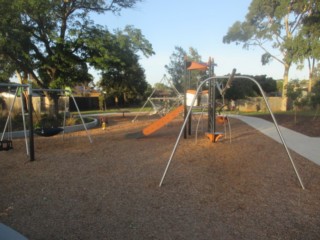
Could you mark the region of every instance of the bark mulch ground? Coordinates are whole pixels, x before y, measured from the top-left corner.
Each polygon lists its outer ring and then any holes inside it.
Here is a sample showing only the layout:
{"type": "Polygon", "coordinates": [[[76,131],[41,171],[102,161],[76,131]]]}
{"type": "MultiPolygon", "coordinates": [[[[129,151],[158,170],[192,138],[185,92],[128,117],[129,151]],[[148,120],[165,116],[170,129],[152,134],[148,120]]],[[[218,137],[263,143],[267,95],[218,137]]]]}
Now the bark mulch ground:
{"type": "MultiPolygon", "coordinates": [[[[94,142],[90,144],[84,133],[75,133],[47,138],[35,137],[36,161],[30,162],[25,152],[24,140],[14,140],[14,150],[0,153],[0,221],[23,234],[30,239],[140,239],[298,239],[320,239],[320,167],[294,152],[292,155],[306,188],[302,190],[297,179],[283,146],[240,121],[231,118],[232,134],[232,142],[226,139],[214,144],[205,139],[203,132],[199,132],[197,142],[194,133],[187,139],[182,139],[168,171],[162,187],[158,186],[181,126],[180,118],[149,137],[137,139],[125,138],[126,134],[138,131],[151,122],[151,118],[132,123],[130,117],[115,117],[109,119],[106,131],[99,128],[90,131],[94,142]]],[[[306,135],[315,134],[319,137],[319,120],[310,122],[303,120],[298,130],[306,135]]],[[[286,126],[285,120],[280,117],[277,122],[286,126]]]]}

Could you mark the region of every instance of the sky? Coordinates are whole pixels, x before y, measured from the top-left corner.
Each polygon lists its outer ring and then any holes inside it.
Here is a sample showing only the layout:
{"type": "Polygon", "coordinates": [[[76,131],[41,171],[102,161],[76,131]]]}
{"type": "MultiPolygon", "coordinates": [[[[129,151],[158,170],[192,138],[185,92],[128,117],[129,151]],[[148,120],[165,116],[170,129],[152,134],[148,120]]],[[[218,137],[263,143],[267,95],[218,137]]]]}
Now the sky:
{"type": "MultiPolygon", "coordinates": [[[[96,23],[107,27],[110,31],[117,28],[122,29],[127,25],[132,25],[136,28],[140,29],[145,37],[152,45],[155,55],[148,58],[141,56],[140,62],[146,73],[146,80],[152,85],[161,81],[165,74],[169,77],[164,66],[170,64],[170,57],[174,51],[176,46],[181,47],[186,51],[191,47],[197,50],[203,61],[207,62],[209,57],[213,58],[217,66],[215,69],[215,75],[220,76],[231,73],[232,69],[236,68],[238,73],[249,75],[266,75],[275,79],[282,79],[284,70],[283,65],[275,61],[266,66],[262,66],[261,61],[261,56],[264,52],[258,47],[249,50],[243,49],[241,45],[231,44],[223,44],[222,39],[227,33],[229,28],[237,21],[244,21],[250,4],[252,0],[199,0],[195,1],[177,0],[144,0],[131,9],[126,9],[121,11],[120,16],[116,16],[111,13],[107,13],[103,15],[94,15],[93,19],[96,23]]],[[[306,70],[296,70],[296,66],[292,66],[290,72],[289,79],[307,79],[308,74],[306,70]]]]}

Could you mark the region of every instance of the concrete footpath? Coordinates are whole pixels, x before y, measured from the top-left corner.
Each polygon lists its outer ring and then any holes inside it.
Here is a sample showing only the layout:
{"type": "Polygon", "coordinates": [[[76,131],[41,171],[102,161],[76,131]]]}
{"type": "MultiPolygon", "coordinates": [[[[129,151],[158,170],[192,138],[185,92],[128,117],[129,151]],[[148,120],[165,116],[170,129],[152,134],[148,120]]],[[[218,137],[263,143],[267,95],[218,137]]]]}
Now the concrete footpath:
{"type": "MultiPolygon", "coordinates": [[[[291,130],[285,127],[279,126],[280,131],[286,143],[288,148],[293,151],[308,159],[317,164],[320,165],[320,137],[310,137],[291,130]]],[[[273,122],[270,122],[260,118],[237,115],[229,115],[229,117],[238,119],[246,123],[259,131],[269,137],[282,144],[281,140],[275,126],[273,122]]]]}

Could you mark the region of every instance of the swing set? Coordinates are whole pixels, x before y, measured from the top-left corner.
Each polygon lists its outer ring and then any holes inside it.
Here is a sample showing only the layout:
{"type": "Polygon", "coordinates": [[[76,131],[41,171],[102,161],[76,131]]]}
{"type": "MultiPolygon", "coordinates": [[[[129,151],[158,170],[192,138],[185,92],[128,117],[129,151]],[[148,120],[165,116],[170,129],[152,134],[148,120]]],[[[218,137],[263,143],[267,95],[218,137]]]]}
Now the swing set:
{"type": "Polygon", "coordinates": [[[76,108],[79,117],[85,130],[90,143],[93,142],[87,128],[76,101],[71,91],[70,90],[56,89],[32,89],[31,84],[11,84],[0,83],[0,87],[7,87],[9,91],[13,88],[16,88],[15,94],[12,101],[11,101],[5,125],[3,131],[1,135],[0,144],[0,151],[7,151],[13,149],[13,134],[11,120],[12,122],[13,109],[17,96],[21,94],[20,98],[21,102],[21,113],[23,121],[23,125],[26,148],[27,154],[30,158],[30,162],[31,161],[35,160],[34,153],[34,134],[44,137],[51,137],[58,134],[62,132],[64,134],[66,122],[67,105],[65,100],[64,109],[63,122],[62,127],[58,125],[53,126],[43,125],[43,120],[40,127],[34,128],[33,123],[33,107],[32,100],[33,92],[51,92],[56,93],[60,96],[65,96],[71,97],[76,108]],[[24,104],[23,101],[22,92],[26,89],[28,89],[28,114],[29,118],[28,122],[29,127],[29,131],[27,133],[24,104]]]}
{"type": "MultiPolygon", "coordinates": [[[[7,116],[3,131],[2,132],[0,140],[0,151],[7,151],[13,149],[13,141],[12,122],[13,110],[16,99],[19,94],[21,94],[24,89],[28,87],[28,85],[24,84],[10,84],[2,83],[1,82],[0,87],[7,87],[8,91],[7,92],[7,97],[9,100],[9,105],[8,116],[7,116]],[[11,91],[13,89],[15,89],[15,93],[12,100],[11,91]]],[[[21,103],[21,112],[23,123],[24,134],[26,146],[27,154],[29,155],[28,149],[27,132],[26,128],[25,111],[23,102],[22,97],[20,97],[21,103]]]]}
{"type": "Polygon", "coordinates": [[[263,98],[271,116],[276,129],[282,143],[290,161],[302,189],[305,189],[304,185],[301,179],[292,157],[278,125],[264,92],[262,88],[258,82],[254,78],[246,76],[235,76],[236,69],[234,69],[229,77],[227,76],[218,77],[214,76],[209,77],[200,83],[192,100],[189,108],[186,114],[175,144],[172,151],[159,184],[159,187],[161,187],[179,144],[181,138],[187,126],[188,120],[190,123],[190,117],[192,113],[192,110],[204,84],[209,84],[209,103],[211,100],[211,104],[212,109],[209,108],[209,119],[208,123],[210,132],[208,132],[212,137],[213,141],[217,140],[218,137],[215,131],[215,124],[216,120],[215,111],[215,91],[211,91],[217,87],[217,82],[223,79],[227,79],[227,82],[225,86],[223,92],[230,88],[231,84],[234,79],[246,79],[250,80],[255,83],[259,90],[263,98]]]}

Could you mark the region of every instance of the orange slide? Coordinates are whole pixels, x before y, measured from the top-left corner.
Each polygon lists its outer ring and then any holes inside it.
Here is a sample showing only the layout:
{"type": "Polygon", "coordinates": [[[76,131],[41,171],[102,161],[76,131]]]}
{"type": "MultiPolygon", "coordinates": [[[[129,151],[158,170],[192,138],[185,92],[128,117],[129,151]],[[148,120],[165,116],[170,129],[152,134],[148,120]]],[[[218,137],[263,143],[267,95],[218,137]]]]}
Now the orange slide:
{"type": "Polygon", "coordinates": [[[178,116],[179,116],[179,114],[183,112],[184,108],[183,104],[170,112],[158,120],[152,123],[148,126],[143,129],[142,132],[144,136],[147,136],[157,131],[168,123],[170,122],[178,116]]]}
{"type": "Polygon", "coordinates": [[[184,107],[185,106],[181,105],[170,112],[158,120],[157,120],[146,127],[140,132],[132,133],[127,134],[126,137],[131,138],[139,138],[147,136],[157,131],[168,123],[172,121],[174,119],[179,116],[179,114],[183,112],[184,111],[184,107]]]}

